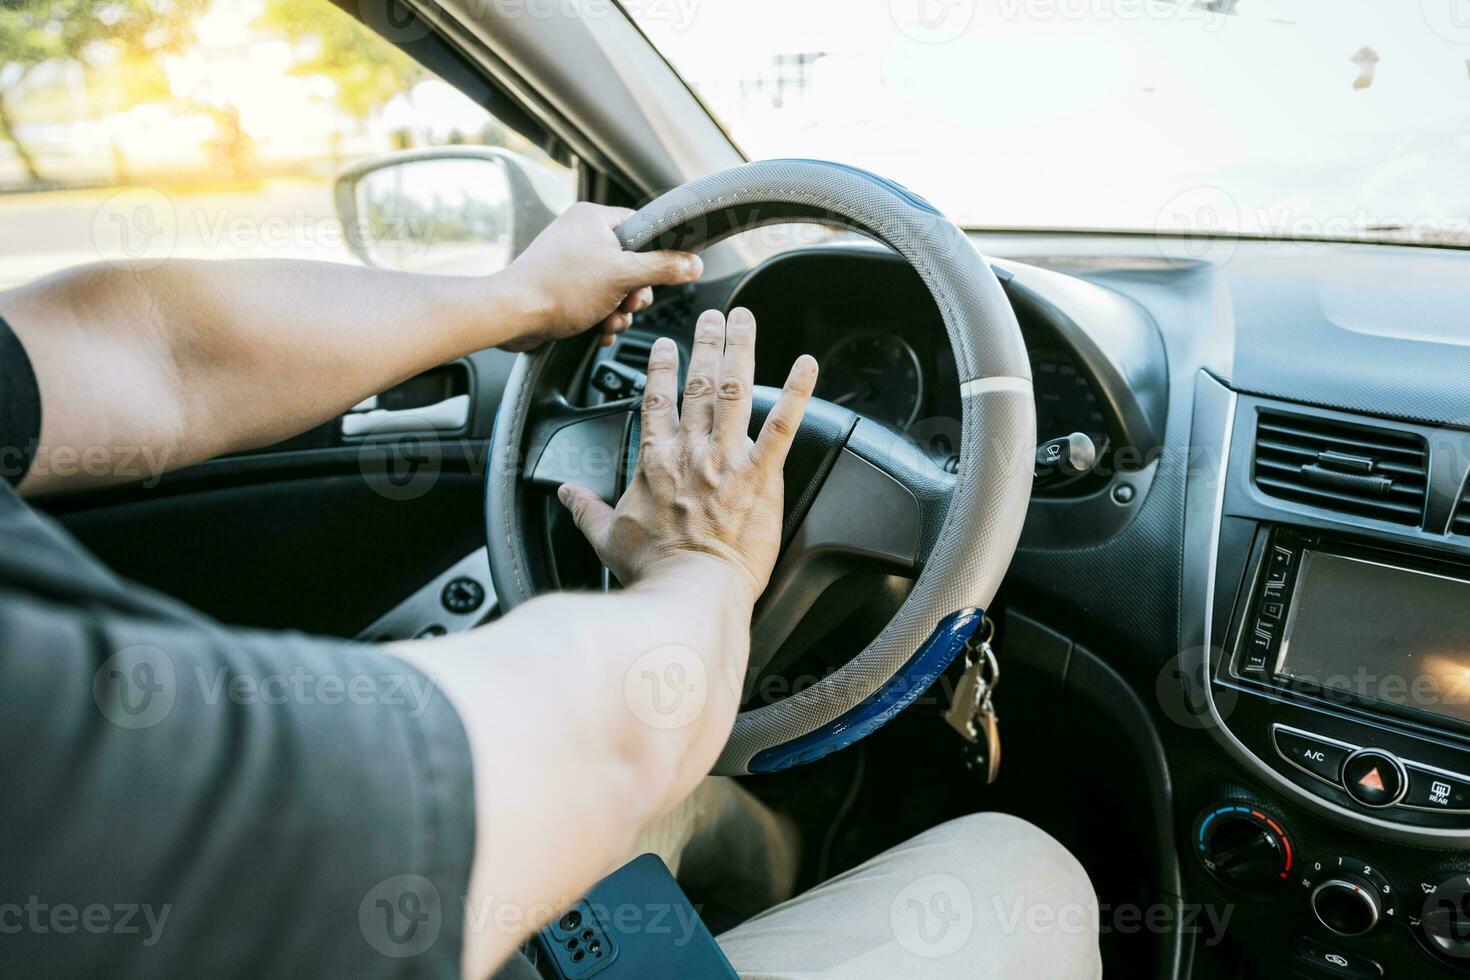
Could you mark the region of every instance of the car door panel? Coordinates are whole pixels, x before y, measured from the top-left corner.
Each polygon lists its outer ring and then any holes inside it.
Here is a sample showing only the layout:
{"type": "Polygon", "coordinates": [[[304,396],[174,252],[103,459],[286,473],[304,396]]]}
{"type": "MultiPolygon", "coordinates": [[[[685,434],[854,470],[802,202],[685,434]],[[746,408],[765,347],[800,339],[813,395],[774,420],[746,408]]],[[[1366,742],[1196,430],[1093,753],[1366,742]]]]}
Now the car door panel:
{"type": "Polygon", "coordinates": [[[176,597],[225,622],[247,626],[294,629],[350,637],[435,575],[483,544],[481,477],[467,473],[440,473],[433,487],[412,500],[395,500],[381,495],[359,473],[210,489],[156,499],[134,500],[63,514],[60,520],[89,548],[117,573],[176,597]]]}
{"type": "Polygon", "coordinates": [[[175,597],[227,623],[352,637],[451,565],[483,546],[483,474],[490,430],[514,355],[491,349],[411,379],[377,397],[382,408],[353,412],[274,447],[211,461],[150,481],[53,498],[42,504],[115,572],[175,597]],[[440,404],[445,396],[469,400],[465,422],[457,431],[436,429],[431,416],[419,427],[403,422],[440,404]],[[343,436],[344,422],[365,420],[371,411],[395,413],[362,436],[343,436]]]}

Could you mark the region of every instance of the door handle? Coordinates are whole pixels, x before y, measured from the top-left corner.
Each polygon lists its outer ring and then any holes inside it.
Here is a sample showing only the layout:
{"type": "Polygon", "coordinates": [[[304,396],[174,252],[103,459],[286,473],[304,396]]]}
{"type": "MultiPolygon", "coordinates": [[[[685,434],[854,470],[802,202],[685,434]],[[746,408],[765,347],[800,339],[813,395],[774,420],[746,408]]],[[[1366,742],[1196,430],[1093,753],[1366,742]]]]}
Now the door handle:
{"type": "Polygon", "coordinates": [[[396,410],[378,409],[350,413],[342,417],[341,433],[345,437],[354,437],[411,432],[451,432],[463,429],[469,420],[471,404],[469,394],[459,394],[427,406],[396,410]]]}

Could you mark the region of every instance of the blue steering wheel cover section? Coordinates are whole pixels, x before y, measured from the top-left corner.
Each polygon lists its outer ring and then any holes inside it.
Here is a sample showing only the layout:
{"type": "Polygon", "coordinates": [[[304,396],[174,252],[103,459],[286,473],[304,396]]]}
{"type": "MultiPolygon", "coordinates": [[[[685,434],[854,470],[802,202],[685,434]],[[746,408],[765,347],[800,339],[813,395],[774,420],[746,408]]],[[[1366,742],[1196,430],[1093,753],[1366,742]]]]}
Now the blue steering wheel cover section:
{"type": "Polygon", "coordinates": [[[831,722],[798,738],[762,751],[751,760],[748,769],[751,773],[774,772],[815,761],[831,753],[847,747],[878,729],[907,707],[934,683],[980,628],[984,618],[982,609],[970,608],[951,613],[939,622],[928,638],[900,670],[867,698],[831,722]]]}

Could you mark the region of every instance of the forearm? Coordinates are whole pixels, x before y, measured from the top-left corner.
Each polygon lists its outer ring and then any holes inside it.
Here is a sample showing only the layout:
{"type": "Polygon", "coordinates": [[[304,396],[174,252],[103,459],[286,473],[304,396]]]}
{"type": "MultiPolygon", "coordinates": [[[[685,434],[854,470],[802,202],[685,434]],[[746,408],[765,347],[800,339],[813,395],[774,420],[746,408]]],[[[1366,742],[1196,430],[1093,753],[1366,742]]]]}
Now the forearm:
{"type": "Polygon", "coordinates": [[[696,256],[674,251],[626,252],[614,231],[631,211],[578,203],[557,218],[506,270],[489,277],[439,277],[300,261],[167,262],[157,266],[101,265],[72,270],[0,295],[0,310],[29,353],[42,395],[42,430],[22,492],[42,493],[88,483],[144,479],[221,453],[267,445],[330,419],[358,401],[415,374],[473,351],[498,346],[522,351],[599,326],[606,344],[652,301],[651,286],[689,282],[701,272],[696,256]]]}
{"type": "Polygon", "coordinates": [[[44,492],[66,486],[65,474],[43,464],[53,452],[89,453],[88,478],[126,456],[169,470],[225,452],[269,444],[331,418],[362,398],[428,368],[526,331],[541,311],[510,271],[485,279],[427,277],[329,264],[269,260],[230,262],[171,261],[152,268],[93,266],[62,273],[0,296],[0,310],[25,344],[38,377],[44,410],[37,466],[25,489],[44,492]]]}
{"type": "Polygon", "coordinates": [[[477,809],[477,848],[467,908],[466,976],[484,977],[549,914],[579,896],[625,859],[639,829],[691,791],[712,766],[727,739],[738,707],[749,643],[750,589],[720,563],[694,555],[676,568],[621,592],[607,595],[550,595],[527,604],[491,627],[439,641],[401,645],[398,652],[437,679],[464,719],[474,754],[477,809]]]}

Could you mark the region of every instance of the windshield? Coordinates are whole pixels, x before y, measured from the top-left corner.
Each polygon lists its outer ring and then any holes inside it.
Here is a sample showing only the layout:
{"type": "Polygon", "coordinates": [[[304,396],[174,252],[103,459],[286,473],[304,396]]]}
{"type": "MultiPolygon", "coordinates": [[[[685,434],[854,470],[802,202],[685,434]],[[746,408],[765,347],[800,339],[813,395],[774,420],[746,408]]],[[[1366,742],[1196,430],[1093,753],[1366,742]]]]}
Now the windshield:
{"type": "Polygon", "coordinates": [[[1470,244],[1470,0],[875,0],[673,0],[629,4],[629,11],[749,158],[813,156],[856,164],[903,183],[964,226],[991,228],[1108,230],[1470,244]]]}

